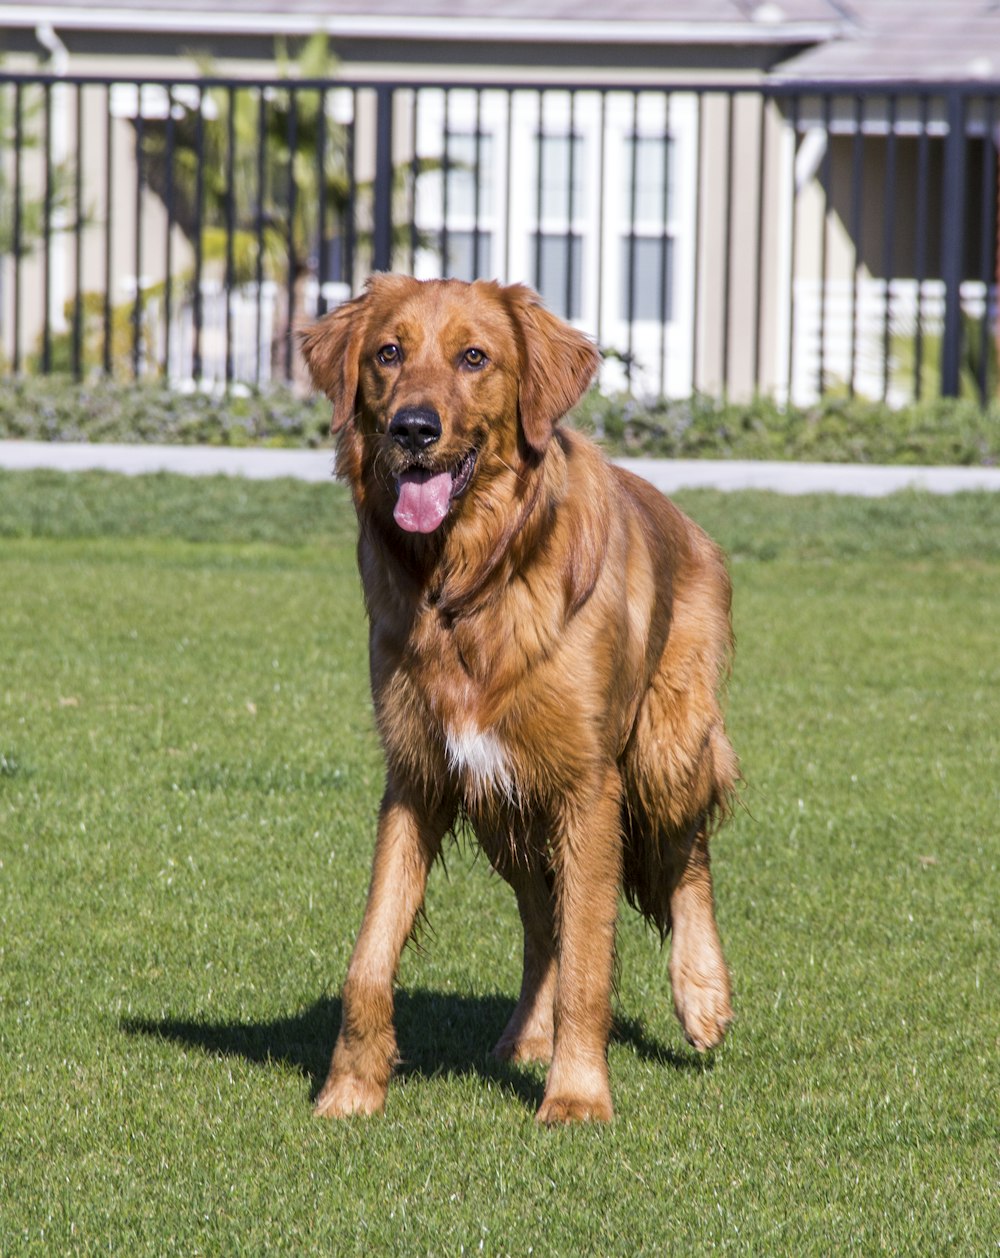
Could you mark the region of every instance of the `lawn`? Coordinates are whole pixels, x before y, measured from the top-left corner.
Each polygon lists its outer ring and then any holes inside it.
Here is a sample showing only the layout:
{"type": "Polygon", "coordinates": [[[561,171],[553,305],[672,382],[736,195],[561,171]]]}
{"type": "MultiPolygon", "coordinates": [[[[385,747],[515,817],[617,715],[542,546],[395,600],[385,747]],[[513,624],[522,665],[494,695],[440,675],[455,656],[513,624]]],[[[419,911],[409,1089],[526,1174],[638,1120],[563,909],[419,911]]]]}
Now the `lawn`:
{"type": "Polygon", "coordinates": [[[1000,1238],[1000,877],[1000,498],[905,495],[882,501],[688,493],[681,502],[727,546],[733,565],[738,648],[728,708],[746,779],[743,808],[714,844],[719,921],[735,982],[737,1020],[724,1047],[704,1059],[686,1046],[671,1012],[666,951],[623,909],[612,1072],[615,1124],[549,1132],[533,1124],[543,1074],[493,1064],[488,1055],[516,996],[520,950],[514,899],[469,847],[457,846],[430,880],[427,931],[404,957],[397,1008],[402,1064],[383,1118],[329,1125],[310,1116],[339,1016],[338,993],[365,892],[382,769],[366,691],[366,642],[346,496],[335,486],[0,472],[0,1253],[683,1254],[988,1254],[1000,1238]]]}

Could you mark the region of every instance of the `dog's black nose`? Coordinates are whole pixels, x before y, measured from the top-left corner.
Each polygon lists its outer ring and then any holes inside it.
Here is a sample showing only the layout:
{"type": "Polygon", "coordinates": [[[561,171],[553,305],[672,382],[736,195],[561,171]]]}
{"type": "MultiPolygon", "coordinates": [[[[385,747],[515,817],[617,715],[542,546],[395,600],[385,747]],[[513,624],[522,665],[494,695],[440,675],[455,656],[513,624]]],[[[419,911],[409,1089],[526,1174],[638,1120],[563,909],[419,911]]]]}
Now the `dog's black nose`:
{"type": "Polygon", "coordinates": [[[414,454],[418,453],[439,440],[442,434],[442,428],[439,415],[432,408],[406,407],[396,413],[389,426],[388,432],[392,439],[403,449],[414,454]]]}

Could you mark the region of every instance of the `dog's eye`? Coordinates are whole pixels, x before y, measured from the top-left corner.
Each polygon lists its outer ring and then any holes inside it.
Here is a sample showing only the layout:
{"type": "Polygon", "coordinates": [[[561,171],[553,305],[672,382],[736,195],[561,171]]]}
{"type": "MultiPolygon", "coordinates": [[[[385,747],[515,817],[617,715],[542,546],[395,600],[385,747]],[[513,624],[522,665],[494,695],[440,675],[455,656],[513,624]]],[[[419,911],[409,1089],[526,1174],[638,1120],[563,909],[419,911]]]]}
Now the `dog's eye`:
{"type": "Polygon", "coordinates": [[[484,366],[487,361],[487,357],[484,351],[476,347],[471,347],[465,351],[463,358],[463,362],[465,366],[474,369],[478,369],[484,366]]]}
{"type": "Polygon", "coordinates": [[[400,359],[400,350],[397,344],[390,343],[381,347],[377,352],[376,357],[378,362],[382,365],[388,366],[397,363],[400,359]]]}

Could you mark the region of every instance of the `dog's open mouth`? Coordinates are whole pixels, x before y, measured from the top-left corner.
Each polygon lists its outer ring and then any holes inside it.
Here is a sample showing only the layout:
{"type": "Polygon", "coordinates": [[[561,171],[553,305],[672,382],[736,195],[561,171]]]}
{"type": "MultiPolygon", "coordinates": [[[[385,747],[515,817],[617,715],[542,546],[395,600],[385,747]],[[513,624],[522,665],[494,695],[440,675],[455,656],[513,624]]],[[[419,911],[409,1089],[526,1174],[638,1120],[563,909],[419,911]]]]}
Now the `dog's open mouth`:
{"type": "Polygon", "coordinates": [[[405,531],[428,534],[438,528],[447,515],[452,501],[461,495],[469,485],[478,455],[474,448],[468,451],[455,467],[435,472],[416,465],[401,473],[397,479],[397,499],[393,514],[397,525],[405,531]]]}

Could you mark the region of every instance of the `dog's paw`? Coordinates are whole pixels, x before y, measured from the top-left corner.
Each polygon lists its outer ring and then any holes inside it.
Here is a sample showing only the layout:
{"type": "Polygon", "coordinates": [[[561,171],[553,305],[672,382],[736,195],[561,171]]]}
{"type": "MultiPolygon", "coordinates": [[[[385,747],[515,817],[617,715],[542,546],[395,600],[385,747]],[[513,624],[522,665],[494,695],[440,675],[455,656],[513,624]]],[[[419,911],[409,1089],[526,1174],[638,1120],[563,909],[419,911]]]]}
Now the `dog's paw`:
{"type": "Polygon", "coordinates": [[[694,981],[690,979],[682,984],[676,984],[674,992],[675,1010],[686,1038],[691,1045],[700,1051],[706,1051],[719,1045],[734,1017],[730,1002],[728,982],[714,982],[694,981]]]}
{"type": "Polygon", "coordinates": [[[351,1073],[328,1077],[314,1104],[314,1114],[327,1118],[341,1118],[356,1115],[367,1116],[382,1112],[385,1104],[386,1088],[351,1073]]]}
{"type": "Polygon", "coordinates": [[[613,1110],[610,1094],[591,1097],[545,1096],[536,1115],[537,1122],[545,1126],[563,1125],[580,1122],[594,1121],[607,1122],[613,1119],[613,1110]]]}
{"type": "Polygon", "coordinates": [[[539,1063],[548,1064],[551,1060],[553,1052],[553,1040],[551,1035],[510,1035],[504,1034],[494,1047],[492,1055],[497,1060],[518,1064],[539,1063]]]}

